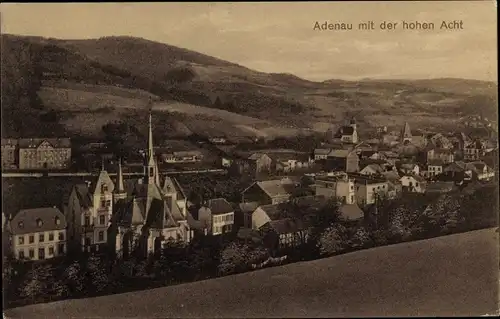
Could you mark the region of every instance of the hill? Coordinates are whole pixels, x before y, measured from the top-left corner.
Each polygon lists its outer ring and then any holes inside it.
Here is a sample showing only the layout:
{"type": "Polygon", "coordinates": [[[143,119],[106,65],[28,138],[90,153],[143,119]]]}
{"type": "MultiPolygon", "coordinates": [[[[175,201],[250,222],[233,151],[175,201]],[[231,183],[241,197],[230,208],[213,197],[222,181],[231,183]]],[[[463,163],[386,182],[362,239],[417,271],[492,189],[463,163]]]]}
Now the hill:
{"type": "Polygon", "coordinates": [[[6,316],[14,318],[20,317],[43,318],[55,314],[65,317],[224,317],[230,318],[243,317],[338,317],[477,316],[487,314],[493,315],[498,312],[498,235],[493,228],[471,232],[365,250],[315,261],[298,263],[221,278],[144,291],[120,294],[110,296],[62,301],[6,310],[6,316]]]}
{"type": "Polygon", "coordinates": [[[88,40],[65,40],[9,35],[2,35],[2,78],[3,134],[10,136],[53,135],[70,134],[94,136],[100,134],[100,127],[108,122],[125,120],[144,112],[151,98],[155,103],[156,114],[170,129],[169,133],[176,134],[176,127],[182,127],[183,135],[194,126],[198,131],[239,136],[262,136],[293,135],[311,130],[325,132],[332,124],[339,124],[347,116],[356,115],[362,129],[383,125],[396,128],[408,120],[411,125],[421,127],[437,125],[455,127],[464,114],[497,114],[496,83],[456,79],[418,80],[374,80],[354,81],[332,80],[321,82],[308,81],[290,74],[263,73],[229,62],[186,49],[133,37],[110,37],[88,40]],[[246,117],[243,123],[236,123],[242,116],[246,117]]]}

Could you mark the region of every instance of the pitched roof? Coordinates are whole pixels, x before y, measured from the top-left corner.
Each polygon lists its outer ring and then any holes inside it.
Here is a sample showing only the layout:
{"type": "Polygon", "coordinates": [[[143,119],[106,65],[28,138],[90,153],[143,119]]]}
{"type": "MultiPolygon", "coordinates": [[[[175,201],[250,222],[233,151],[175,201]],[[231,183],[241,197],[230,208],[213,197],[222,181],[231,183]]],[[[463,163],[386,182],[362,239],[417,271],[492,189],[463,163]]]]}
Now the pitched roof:
{"type": "Polygon", "coordinates": [[[298,219],[284,218],[285,219],[273,220],[269,222],[269,226],[278,234],[284,234],[295,233],[302,230],[305,230],[307,227],[304,222],[298,219]]]}
{"type": "Polygon", "coordinates": [[[315,149],[314,152],[315,155],[328,155],[331,151],[331,149],[323,149],[317,148],[319,149],[315,149]]]}
{"type": "Polygon", "coordinates": [[[343,158],[348,157],[351,153],[353,151],[349,150],[342,149],[338,149],[336,150],[332,150],[328,155],[328,157],[334,157],[343,158]]]}
{"type": "Polygon", "coordinates": [[[240,211],[246,213],[255,211],[259,205],[259,203],[257,202],[243,202],[245,203],[240,203],[238,206],[240,211]]]}
{"type": "Polygon", "coordinates": [[[232,206],[226,199],[222,198],[218,198],[216,199],[210,199],[207,204],[208,208],[210,209],[211,213],[215,215],[220,214],[224,214],[232,212],[234,212],[234,208],[232,206]]]}
{"type": "Polygon", "coordinates": [[[65,217],[59,209],[54,207],[48,207],[44,208],[37,208],[20,210],[11,221],[11,230],[12,234],[17,235],[38,232],[61,230],[67,228],[67,222],[65,217]],[[59,225],[57,222],[58,219],[59,225]]]}
{"type": "Polygon", "coordinates": [[[334,137],[337,138],[339,138],[346,135],[352,135],[354,132],[354,128],[351,126],[344,126],[340,127],[334,137]]]}
{"type": "Polygon", "coordinates": [[[382,176],[389,181],[396,181],[400,180],[400,178],[399,174],[395,171],[391,170],[391,171],[384,172],[383,171],[382,176]]]}
{"type": "Polygon", "coordinates": [[[18,139],[12,139],[6,138],[2,138],[1,141],[1,146],[17,146],[18,144],[18,139]]]}
{"type": "Polygon", "coordinates": [[[429,160],[427,164],[429,165],[427,166],[442,166],[444,165],[444,161],[439,159],[432,159],[434,160],[429,160]]]}
{"type": "Polygon", "coordinates": [[[364,213],[361,209],[357,204],[345,204],[340,207],[339,211],[342,217],[349,220],[355,220],[360,219],[364,217],[364,213]]]}
{"type": "Polygon", "coordinates": [[[407,123],[409,122],[405,122],[404,126],[402,130],[401,137],[404,138],[411,138],[412,136],[409,124],[407,123]]]}
{"type": "Polygon", "coordinates": [[[19,147],[22,148],[36,148],[46,141],[47,142],[53,147],[56,148],[71,148],[71,142],[69,138],[26,138],[22,139],[19,139],[19,147]]]}
{"type": "Polygon", "coordinates": [[[266,155],[262,153],[255,153],[251,154],[248,158],[250,160],[258,160],[262,158],[262,156],[266,155]]]}
{"type": "Polygon", "coordinates": [[[368,168],[372,170],[377,173],[382,173],[386,170],[379,164],[368,164],[361,170],[368,168]]]}
{"type": "Polygon", "coordinates": [[[92,198],[89,187],[85,184],[78,184],[74,186],[74,192],[75,192],[79,202],[80,206],[84,208],[85,209],[87,209],[93,206],[92,199],[92,198]]]}
{"type": "Polygon", "coordinates": [[[267,205],[262,205],[257,208],[260,209],[265,212],[268,217],[272,220],[275,220],[279,219],[282,209],[283,205],[277,204],[271,204],[267,205]]]}
{"type": "Polygon", "coordinates": [[[275,197],[288,196],[292,193],[295,188],[295,184],[291,181],[285,180],[269,180],[265,181],[261,181],[254,183],[259,187],[271,198],[275,197]]]}

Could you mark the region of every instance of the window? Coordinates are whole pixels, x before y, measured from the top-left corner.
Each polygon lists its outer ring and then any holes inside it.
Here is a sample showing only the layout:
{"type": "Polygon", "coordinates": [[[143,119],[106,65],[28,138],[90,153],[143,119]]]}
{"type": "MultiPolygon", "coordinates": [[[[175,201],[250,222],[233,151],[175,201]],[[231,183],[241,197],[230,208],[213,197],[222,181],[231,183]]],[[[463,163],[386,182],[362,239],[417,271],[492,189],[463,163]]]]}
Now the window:
{"type": "Polygon", "coordinates": [[[38,259],[45,259],[45,248],[43,247],[41,248],[39,248],[38,251],[38,259]]]}
{"type": "Polygon", "coordinates": [[[54,233],[50,232],[52,233],[49,233],[49,241],[53,241],[54,239],[54,233]]]}
{"type": "Polygon", "coordinates": [[[49,256],[53,256],[54,254],[54,248],[55,247],[51,246],[49,248],[49,256]]]}
{"type": "Polygon", "coordinates": [[[105,217],[104,215],[100,215],[99,217],[99,221],[100,225],[104,225],[105,223],[105,217]]]}
{"type": "Polygon", "coordinates": [[[417,181],[415,184],[415,187],[418,187],[419,185],[417,181]]]}
{"type": "Polygon", "coordinates": [[[44,222],[40,219],[37,219],[36,222],[38,227],[42,227],[43,223],[44,222]]]}
{"type": "Polygon", "coordinates": [[[19,249],[19,259],[24,259],[25,258],[24,251],[22,248],[20,251],[19,249]]]}
{"type": "Polygon", "coordinates": [[[24,236],[19,236],[18,239],[18,243],[19,245],[23,245],[24,243],[24,236]]]}
{"type": "Polygon", "coordinates": [[[34,242],[34,235],[30,235],[29,238],[29,244],[33,244],[34,242]]]}
{"type": "Polygon", "coordinates": [[[151,166],[149,169],[149,176],[152,177],[153,177],[154,173],[154,170],[151,166]]]}
{"type": "Polygon", "coordinates": [[[64,233],[63,232],[59,232],[58,237],[58,238],[60,241],[64,240],[64,233]]]}
{"type": "Polygon", "coordinates": [[[55,221],[56,225],[60,225],[60,218],[59,217],[55,217],[55,221]]]}
{"type": "Polygon", "coordinates": [[[85,238],[85,246],[90,246],[91,245],[91,241],[90,238],[85,238]]]}
{"type": "Polygon", "coordinates": [[[18,227],[21,229],[25,228],[24,227],[24,222],[23,221],[19,221],[18,223],[18,227]]]}
{"type": "Polygon", "coordinates": [[[44,234],[39,234],[39,242],[44,242],[44,234]]]}
{"type": "Polygon", "coordinates": [[[108,191],[108,185],[106,183],[102,183],[101,188],[101,192],[104,193],[108,191]]]}
{"type": "Polygon", "coordinates": [[[35,254],[34,253],[34,249],[29,249],[29,258],[32,259],[34,258],[35,254]]]}
{"type": "Polygon", "coordinates": [[[111,200],[106,200],[105,204],[106,206],[104,207],[110,207],[111,205],[111,200]]]}
{"type": "Polygon", "coordinates": [[[64,254],[64,244],[59,244],[58,247],[58,253],[60,254],[64,254]]]}
{"type": "Polygon", "coordinates": [[[85,216],[84,220],[84,224],[85,226],[89,226],[90,224],[90,218],[89,216],[85,216]]]}
{"type": "Polygon", "coordinates": [[[99,231],[98,235],[98,239],[100,242],[104,241],[104,233],[103,231],[99,231]]]}

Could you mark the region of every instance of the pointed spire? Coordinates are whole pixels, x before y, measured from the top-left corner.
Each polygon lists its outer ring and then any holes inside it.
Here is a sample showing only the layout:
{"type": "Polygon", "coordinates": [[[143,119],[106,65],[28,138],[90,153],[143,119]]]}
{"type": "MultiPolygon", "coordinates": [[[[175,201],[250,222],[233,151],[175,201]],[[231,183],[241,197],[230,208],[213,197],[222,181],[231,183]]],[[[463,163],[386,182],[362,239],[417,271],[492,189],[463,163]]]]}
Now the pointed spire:
{"type": "Polygon", "coordinates": [[[149,115],[149,123],[148,142],[148,165],[154,165],[154,154],[153,145],[152,126],[152,113],[150,108],[149,115]]]}
{"type": "Polygon", "coordinates": [[[104,158],[105,157],[101,156],[101,171],[105,171],[104,158]]]}
{"type": "Polygon", "coordinates": [[[159,162],[155,161],[155,169],[156,173],[155,180],[156,185],[160,186],[160,175],[159,170],[158,163],[159,162]]]}
{"type": "Polygon", "coordinates": [[[124,191],[124,184],[122,168],[122,159],[120,156],[118,163],[118,167],[117,184],[117,193],[123,193],[124,191]]]}

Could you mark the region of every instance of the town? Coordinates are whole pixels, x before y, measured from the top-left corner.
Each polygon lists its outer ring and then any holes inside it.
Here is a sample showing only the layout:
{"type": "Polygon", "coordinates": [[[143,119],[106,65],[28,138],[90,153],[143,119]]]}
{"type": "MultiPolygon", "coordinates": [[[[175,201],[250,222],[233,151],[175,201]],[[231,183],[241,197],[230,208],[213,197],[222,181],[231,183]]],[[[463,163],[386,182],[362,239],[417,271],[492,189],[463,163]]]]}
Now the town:
{"type": "Polygon", "coordinates": [[[12,292],[12,300],[33,300],[47,295],[57,299],[80,294],[107,290],[113,281],[117,267],[124,278],[161,278],[161,283],[195,280],[234,273],[362,248],[418,238],[477,227],[460,215],[460,208],[491,204],[498,177],[498,148],[489,126],[476,119],[466,123],[484,134],[471,137],[463,132],[423,132],[412,129],[408,123],[392,131],[385,127],[376,127],[374,137],[363,140],[354,116],[338,127],[333,127],[314,143],[310,141],[311,149],[265,148],[273,143],[257,140],[238,145],[230,142],[230,136],[207,137],[191,144],[172,140],[170,145],[155,146],[154,132],[163,128],[153,126],[150,110],[147,137],[138,156],[124,159],[115,152],[111,142],[93,142],[75,147],[69,137],[50,138],[2,139],[2,156],[3,178],[32,180],[82,178],[63,187],[47,186],[52,202],[40,207],[33,207],[33,199],[25,201],[22,195],[18,204],[4,206],[2,217],[6,271],[3,276],[18,280],[19,293],[12,292]],[[92,158],[83,172],[74,159],[75,155],[92,158]],[[416,231],[407,227],[425,219],[427,229],[416,231]],[[89,283],[77,281],[85,273],[91,278],[89,283]],[[438,229],[429,226],[429,220],[439,223],[438,229]],[[55,269],[65,269],[63,275],[56,275],[55,269]],[[55,284],[48,288],[47,277],[55,284]]]}

